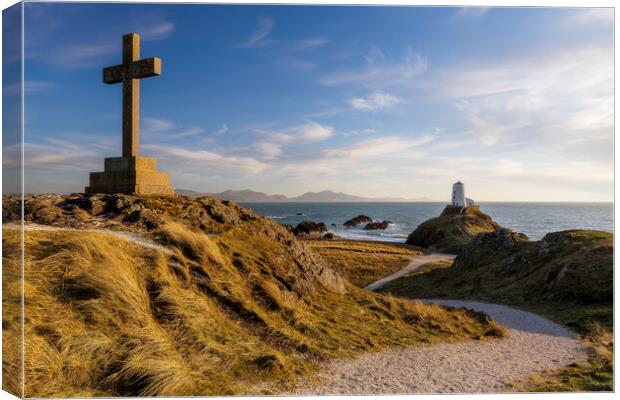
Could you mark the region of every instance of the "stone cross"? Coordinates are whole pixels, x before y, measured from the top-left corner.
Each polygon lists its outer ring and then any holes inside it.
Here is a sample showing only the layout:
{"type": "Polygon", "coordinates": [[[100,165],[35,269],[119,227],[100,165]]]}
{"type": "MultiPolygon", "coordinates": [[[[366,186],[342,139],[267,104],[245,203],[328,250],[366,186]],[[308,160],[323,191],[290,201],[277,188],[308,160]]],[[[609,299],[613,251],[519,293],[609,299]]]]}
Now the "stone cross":
{"type": "Polygon", "coordinates": [[[123,157],[135,157],[139,156],[139,136],[140,126],[139,122],[140,100],[140,79],[161,75],[161,59],[157,57],[153,57],[140,59],[140,36],[135,33],[130,33],[123,36],[123,63],[119,65],[103,68],[103,82],[107,84],[123,83],[123,157]]]}

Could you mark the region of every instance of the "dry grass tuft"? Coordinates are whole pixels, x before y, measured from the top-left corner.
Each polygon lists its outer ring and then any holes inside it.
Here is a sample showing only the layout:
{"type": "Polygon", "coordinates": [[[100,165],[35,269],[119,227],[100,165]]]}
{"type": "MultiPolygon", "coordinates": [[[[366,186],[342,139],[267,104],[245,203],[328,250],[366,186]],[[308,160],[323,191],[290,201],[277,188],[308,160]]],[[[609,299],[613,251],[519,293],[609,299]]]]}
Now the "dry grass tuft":
{"type": "MultiPolygon", "coordinates": [[[[216,236],[210,236],[169,221],[153,234],[154,238],[172,251],[172,255],[102,233],[71,231],[27,231],[25,235],[26,254],[25,277],[26,324],[25,365],[27,397],[149,396],[214,395],[272,393],[294,386],[299,377],[312,375],[321,360],[337,357],[350,357],[365,351],[378,351],[387,347],[464,340],[482,336],[492,325],[463,310],[450,310],[363,291],[332,274],[313,253],[278,228],[250,225],[230,229],[216,236]],[[346,294],[336,288],[346,286],[346,294]]],[[[20,279],[18,254],[19,232],[4,230],[3,319],[3,338],[12,338],[3,346],[4,388],[16,390],[19,386],[19,347],[11,346],[19,336],[20,279]]]]}

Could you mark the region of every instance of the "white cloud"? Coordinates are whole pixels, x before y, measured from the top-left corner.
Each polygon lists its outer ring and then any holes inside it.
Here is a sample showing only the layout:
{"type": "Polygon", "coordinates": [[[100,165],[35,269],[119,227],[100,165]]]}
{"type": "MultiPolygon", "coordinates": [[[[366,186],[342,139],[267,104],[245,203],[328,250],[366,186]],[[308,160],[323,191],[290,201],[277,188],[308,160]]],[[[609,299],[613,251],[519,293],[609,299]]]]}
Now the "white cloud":
{"type": "Polygon", "coordinates": [[[282,155],[283,151],[282,148],[282,144],[265,141],[261,141],[254,144],[251,148],[251,150],[255,151],[263,155],[263,158],[267,160],[272,160],[282,155]]]}
{"type": "Polygon", "coordinates": [[[171,35],[175,28],[174,23],[170,22],[163,22],[161,23],[142,28],[138,32],[143,40],[148,41],[152,41],[165,39],[171,35]]]}
{"type": "Polygon", "coordinates": [[[224,123],[221,127],[216,130],[216,131],[212,134],[217,136],[225,134],[229,129],[228,125],[224,123]]]}
{"type": "Polygon", "coordinates": [[[387,59],[380,50],[373,48],[370,53],[366,56],[366,63],[365,67],[361,69],[340,71],[329,74],[320,79],[321,84],[329,86],[353,83],[386,86],[393,85],[397,85],[405,81],[409,81],[413,78],[424,73],[428,68],[428,63],[426,58],[414,52],[408,48],[402,60],[398,62],[394,62],[387,59]]]}
{"type": "Polygon", "coordinates": [[[167,136],[170,138],[180,138],[184,137],[193,136],[204,132],[205,131],[201,128],[196,127],[192,127],[187,129],[176,132],[169,135],[167,136]]]}
{"type": "Polygon", "coordinates": [[[353,108],[359,110],[368,110],[373,111],[381,109],[390,108],[394,106],[400,102],[400,99],[397,97],[386,93],[378,92],[374,92],[364,98],[352,98],[348,100],[349,105],[353,108]]]}
{"type": "Polygon", "coordinates": [[[270,142],[286,144],[313,142],[320,141],[329,138],[333,133],[333,127],[329,126],[325,126],[312,121],[307,121],[306,123],[280,131],[272,131],[258,130],[257,132],[268,138],[270,142]]]}
{"type": "Polygon", "coordinates": [[[331,149],[324,149],[323,154],[328,157],[364,158],[369,157],[380,156],[409,150],[413,147],[423,145],[433,140],[432,135],[425,135],[416,139],[410,139],[394,136],[370,139],[365,140],[343,147],[331,149]]]}
{"type": "Polygon", "coordinates": [[[567,19],[567,23],[572,24],[576,23],[581,25],[605,23],[613,24],[614,20],[614,10],[611,6],[606,8],[586,8],[572,9],[568,10],[570,16],[567,19]]]}
{"type": "MultiPolygon", "coordinates": [[[[24,94],[39,93],[46,92],[54,88],[54,84],[45,81],[29,80],[24,81],[24,86],[23,90],[24,94]]],[[[21,82],[14,82],[3,87],[3,93],[10,96],[17,95],[21,93],[21,82]]]]}
{"type": "Polygon", "coordinates": [[[613,135],[613,52],[611,48],[601,47],[585,47],[560,50],[545,55],[531,54],[499,63],[487,63],[477,66],[458,65],[432,74],[426,81],[423,95],[436,101],[455,101],[457,114],[453,115],[464,123],[462,130],[470,136],[459,140],[475,139],[477,143],[487,147],[517,145],[537,148],[542,147],[557,155],[562,154],[572,143],[605,140],[611,142],[613,135]]]}
{"type": "Polygon", "coordinates": [[[157,157],[173,165],[179,170],[184,171],[207,168],[214,171],[239,171],[247,173],[260,173],[267,169],[269,165],[250,157],[246,157],[232,156],[218,153],[214,151],[188,149],[180,147],[160,145],[144,145],[143,148],[150,151],[157,157]]]}
{"type": "Polygon", "coordinates": [[[193,136],[204,132],[204,129],[197,127],[190,127],[182,130],[178,130],[173,122],[165,119],[153,118],[146,117],[148,118],[144,118],[144,123],[143,132],[150,134],[166,139],[180,138],[184,137],[193,136]]]}
{"type": "Polygon", "coordinates": [[[271,32],[274,26],[274,20],[267,18],[260,18],[258,26],[256,30],[250,37],[236,47],[243,48],[256,48],[265,46],[267,43],[267,37],[271,32]]]}
{"type": "MultiPolygon", "coordinates": [[[[106,56],[114,54],[119,54],[119,61],[122,49],[119,37],[117,40],[106,40],[105,42],[75,43],[68,43],[61,41],[57,46],[51,47],[38,47],[31,39],[29,42],[29,47],[25,49],[25,57],[31,59],[36,59],[59,68],[70,69],[89,67],[99,65],[102,63],[106,56]]],[[[143,27],[135,27],[136,33],[140,34],[142,39],[146,41],[154,41],[164,39],[170,36],[173,31],[175,26],[172,22],[161,22],[148,25],[145,23],[143,27]]]]}
{"type": "Polygon", "coordinates": [[[170,130],[174,128],[174,124],[170,121],[165,119],[151,118],[147,117],[143,119],[144,125],[142,130],[149,132],[156,133],[170,130]]]}
{"type": "Polygon", "coordinates": [[[323,37],[315,37],[311,38],[307,38],[299,41],[292,46],[293,50],[308,50],[315,49],[321,47],[326,44],[329,43],[330,39],[323,37]]]}

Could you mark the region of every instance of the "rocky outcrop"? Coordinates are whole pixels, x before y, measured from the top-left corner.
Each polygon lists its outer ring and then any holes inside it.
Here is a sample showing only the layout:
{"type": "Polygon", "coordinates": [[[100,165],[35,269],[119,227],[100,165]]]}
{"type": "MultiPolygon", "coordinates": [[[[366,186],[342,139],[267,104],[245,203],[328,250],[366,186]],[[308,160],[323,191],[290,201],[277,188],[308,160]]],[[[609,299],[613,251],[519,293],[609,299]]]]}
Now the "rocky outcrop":
{"type": "Polygon", "coordinates": [[[465,208],[459,207],[447,206],[440,216],[426,221],[418,226],[408,237],[406,243],[408,244],[445,252],[455,252],[461,247],[469,243],[479,234],[484,233],[493,232],[501,227],[491,219],[491,217],[480,211],[478,207],[471,207],[465,208]]]}
{"type": "Polygon", "coordinates": [[[384,230],[388,228],[389,224],[393,223],[392,222],[387,220],[384,220],[380,222],[372,222],[367,224],[364,228],[364,230],[384,230]]]}
{"type": "MultiPolygon", "coordinates": [[[[544,302],[563,304],[610,304],[613,297],[613,234],[606,232],[583,230],[573,230],[549,233],[541,241],[529,241],[525,235],[506,229],[500,229],[493,232],[480,234],[469,243],[460,247],[452,267],[421,274],[401,285],[408,292],[420,297],[473,298],[485,301],[513,304],[536,304],[540,306],[544,302]]],[[[406,294],[395,290],[395,294],[406,294]]]]}
{"type": "MultiPolygon", "coordinates": [[[[236,238],[244,237],[246,242],[269,243],[273,248],[270,254],[273,259],[265,261],[280,274],[283,281],[291,280],[290,288],[298,287],[301,294],[305,290],[315,290],[318,284],[338,293],[345,293],[345,280],[327,266],[324,261],[298,241],[289,230],[270,219],[257,216],[249,209],[241,207],[233,202],[210,197],[195,199],[183,196],[165,195],[151,195],[147,196],[116,194],[73,194],[69,195],[24,195],[24,222],[63,228],[90,229],[105,229],[119,231],[149,233],[159,240],[169,223],[179,223],[190,230],[204,233],[209,236],[220,235],[233,231],[236,238]]],[[[20,221],[20,195],[3,196],[3,223],[20,221]]],[[[326,225],[308,222],[294,229],[323,233],[327,231],[326,225]]]]}
{"type": "MultiPolygon", "coordinates": [[[[59,227],[82,228],[100,228],[129,231],[154,231],[167,219],[173,219],[181,222],[190,228],[212,233],[220,233],[244,223],[263,219],[257,216],[249,209],[241,207],[232,202],[208,197],[193,199],[183,196],[153,195],[147,196],[116,194],[97,194],[89,195],[84,194],[54,195],[24,195],[24,221],[59,227]]],[[[18,195],[3,196],[3,222],[17,222],[20,218],[18,195]]]]}
{"type": "Polygon", "coordinates": [[[347,221],[343,224],[346,227],[350,228],[355,227],[361,224],[366,224],[371,223],[373,222],[372,218],[369,217],[365,215],[359,215],[347,221]]]}
{"type": "Polygon", "coordinates": [[[323,233],[328,231],[327,226],[322,222],[306,221],[302,221],[292,230],[293,234],[298,237],[314,236],[319,235],[323,233]]]}

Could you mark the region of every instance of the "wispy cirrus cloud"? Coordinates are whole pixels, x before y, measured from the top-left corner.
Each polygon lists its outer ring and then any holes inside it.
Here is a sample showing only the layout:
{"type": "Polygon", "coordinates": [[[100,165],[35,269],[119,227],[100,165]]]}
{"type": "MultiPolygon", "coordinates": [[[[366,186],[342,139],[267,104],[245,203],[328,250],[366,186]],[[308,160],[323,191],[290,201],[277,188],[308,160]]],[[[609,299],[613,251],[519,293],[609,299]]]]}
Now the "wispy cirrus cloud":
{"type": "Polygon", "coordinates": [[[257,48],[264,47],[268,43],[267,39],[273,28],[275,24],[274,20],[269,18],[260,18],[258,26],[254,32],[244,41],[236,46],[239,48],[257,48]]]}
{"type": "Polygon", "coordinates": [[[380,156],[409,150],[410,148],[423,145],[432,141],[434,137],[428,133],[418,138],[406,138],[398,136],[392,136],[377,138],[363,140],[346,146],[332,149],[324,149],[323,154],[328,157],[361,158],[380,156]]]}
{"type": "Polygon", "coordinates": [[[374,111],[393,107],[402,101],[398,97],[391,95],[387,93],[379,92],[374,92],[365,97],[360,97],[348,99],[347,102],[352,108],[357,110],[374,111]]]}
{"type": "MultiPolygon", "coordinates": [[[[73,69],[89,67],[101,64],[103,60],[112,54],[120,53],[122,49],[120,45],[119,38],[115,36],[116,40],[99,41],[87,43],[63,43],[60,45],[52,47],[44,47],[32,45],[32,41],[28,42],[29,46],[24,50],[24,57],[30,59],[40,61],[58,68],[67,69],[73,69]]],[[[128,28],[141,35],[141,38],[146,41],[153,41],[165,39],[173,33],[175,27],[174,23],[165,21],[136,27],[128,28]]]]}
{"type": "Polygon", "coordinates": [[[378,49],[374,48],[366,57],[366,66],[360,69],[344,70],[331,73],[321,78],[320,83],[327,86],[331,86],[354,83],[363,84],[373,86],[389,86],[402,83],[404,81],[409,81],[413,78],[426,72],[428,68],[428,63],[426,58],[419,54],[414,53],[411,49],[407,49],[402,59],[395,62],[389,59],[378,49]]]}
{"type": "Polygon", "coordinates": [[[308,38],[302,39],[293,44],[292,49],[298,51],[302,51],[316,49],[321,47],[330,42],[330,39],[326,37],[312,37],[308,38]]]}
{"type": "Polygon", "coordinates": [[[155,156],[174,166],[178,169],[185,172],[198,169],[208,168],[213,171],[221,172],[240,171],[246,173],[259,173],[264,171],[270,166],[252,157],[245,157],[225,154],[211,150],[195,149],[189,149],[182,147],[150,144],[141,146],[151,152],[155,156]]]}
{"type": "Polygon", "coordinates": [[[144,123],[143,131],[148,134],[153,134],[159,136],[164,139],[176,139],[200,134],[206,132],[201,127],[190,127],[179,130],[173,122],[165,119],[147,117],[143,119],[144,123]]]}
{"type": "Polygon", "coordinates": [[[166,21],[167,22],[162,22],[143,27],[138,32],[143,40],[148,41],[162,40],[170,36],[173,32],[175,28],[174,23],[166,21]]]}
{"type": "MultiPolygon", "coordinates": [[[[40,93],[49,91],[53,89],[55,85],[51,82],[34,80],[25,80],[23,90],[24,94],[40,93]]],[[[4,95],[12,96],[20,94],[22,90],[21,82],[15,82],[4,86],[3,91],[4,95]]]]}
{"type": "Polygon", "coordinates": [[[302,124],[281,130],[275,131],[257,130],[258,133],[266,137],[273,142],[285,144],[296,143],[304,143],[324,140],[328,138],[333,134],[334,128],[330,126],[320,124],[310,120],[302,124]]]}

